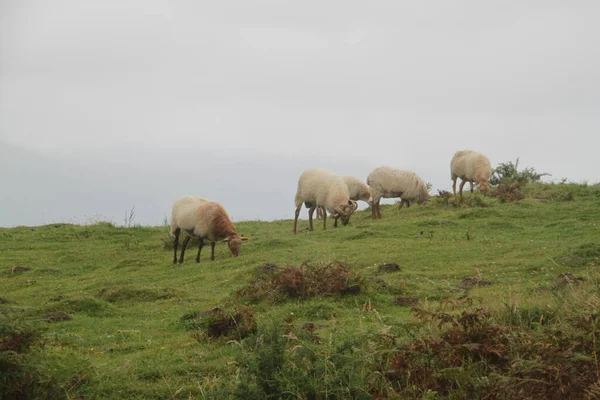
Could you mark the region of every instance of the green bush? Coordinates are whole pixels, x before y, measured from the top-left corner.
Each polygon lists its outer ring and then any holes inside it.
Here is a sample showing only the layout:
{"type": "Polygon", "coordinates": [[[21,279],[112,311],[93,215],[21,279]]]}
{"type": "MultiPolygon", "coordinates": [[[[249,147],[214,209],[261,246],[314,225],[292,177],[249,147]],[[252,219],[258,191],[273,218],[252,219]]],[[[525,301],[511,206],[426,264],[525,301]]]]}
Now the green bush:
{"type": "Polygon", "coordinates": [[[548,173],[538,173],[534,168],[528,167],[520,171],[518,170],[519,158],[517,158],[515,164],[511,161],[505,163],[501,163],[492,171],[492,175],[490,179],[490,184],[495,185],[499,185],[504,180],[516,181],[524,184],[529,183],[539,182],[543,176],[552,176],[548,173]]]}

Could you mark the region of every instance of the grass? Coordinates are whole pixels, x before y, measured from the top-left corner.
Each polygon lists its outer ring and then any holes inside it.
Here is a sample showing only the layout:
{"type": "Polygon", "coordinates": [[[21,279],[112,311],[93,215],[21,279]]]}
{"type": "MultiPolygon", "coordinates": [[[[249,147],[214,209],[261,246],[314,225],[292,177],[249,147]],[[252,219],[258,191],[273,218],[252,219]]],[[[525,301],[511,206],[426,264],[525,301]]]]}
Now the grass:
{"type": "MultiPolygon", "coordinates": [[[[515,376],[555,382],[543,373],[530,375],[532,356],[526,354],[523,343],[540,347],[551,331],[571,341],[556,348],[582,354],[585,370],[598,375],[597,319],[594,310],[600,276],[600,186],[580,184],[531,184],[525,188],[525,199],[512,203],[465,194],[465,204],[459,207],[434,199],[424,206],[398,210],[393,206],[382,206],[382,220],[372,221],[369,210],[356,213],[347,227],[306,232],[307,221],[299,222],[299,233],[294,237],[290,220],[270,222],[250,221],[237,223],[238,230],[250,239],[234,259],[225,245],[217,244],[214,263],[205,258],[199,265],[190,256],[183,265],[174,265],[165,227],[119,227],[106,223],[82,226],[64,224],[0,229],[0,312],[12,328],[0,338],[3,362],[14,356],[14,338],[36,337],[37,343],[16,352],[33,368],[22,373],[22,379],[49,385],[59,398],[272,398],[475,398],[481,393],[523,396],[528,391],[495,391],[515,376]],[[275,277],[259,290],[273,290],[284,278],[295,277],[309,264],[317,271],[330,271],[329,265],[343,266],[344,275],[361,282],[361,291],[331,294],[301,286],[311,296],[249,296],[263,265],[272,264],[275,277]],[[483,332],[493,338],[484,352],[465,354],[463,347],[483,332]],[[520,364],[517,372],[495,359],[495,352],[520,364]],[[440,353],[425,357],[420,348],[442,342],[440,353]],[[203,329],[216,323],[228,332],[222,336],[207,334],[203,329]],[[44,315],[61,312],[73,319],[50,321],[44,315]],[[241,336],[239,322],[249,320],[251,327],[241,336]],[[423,372],[407,379],[403,368],[423,372]],[[448,345],[448,337],[462,337],[448,345]]],[[[581,396],[593,396],[600,387],[563,379],[554,386],[567,393],[579,384],[581,396]]],[[[538,364],[557,366],[543,357],[538,364]]],[[[5,395],[11,387],[3,380],[5,395]]]]}

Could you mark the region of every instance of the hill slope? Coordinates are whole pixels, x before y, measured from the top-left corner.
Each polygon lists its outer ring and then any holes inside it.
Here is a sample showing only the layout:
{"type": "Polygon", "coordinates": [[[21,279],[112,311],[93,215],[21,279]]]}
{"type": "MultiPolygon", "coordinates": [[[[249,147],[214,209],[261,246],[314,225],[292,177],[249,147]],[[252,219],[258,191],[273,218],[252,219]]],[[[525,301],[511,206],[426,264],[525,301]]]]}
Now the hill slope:
{"type": "MultiPolygon", "coordinates": [[[[316,221],[314,233],[301,230],[308,224],[302,220],[298,236],[291,235],[292,221],[237,223],[239,232],[250,238],[237,258],[232,258],[224,245],[216,246],[216,260],[212,263],[205,247],[200,265],[194,262],[196,248],[190,245],[184,265],[175,265],[166,228],[118,228],[106,223],[83,226],[65,224],[0,229],[0,307],[4,320],[43,327],[43,347],[30,355],[40,361],[39,374],[52,377],[68,396],[82,395],[86,398],[261,398],[266,396],[311,398],[392,397],[400,393],[407,397],[436,396],[458,398],[501,388],[489,373],[511,375],[486,358],[484,366],[468,370],[481,355],[462,356],[446,365],[454,371],[450,379],[429,381],[415,373],[408,382],[402,371],[418,362],[402,351],[418,352],[415,338],[438,337],[449,347],[444,329],[463,329],[461,338],[478,326],[502,325],[507,329],[555,329],[567,304],[583,299],[592,306],[597,299],[600,257],[600,186],[564,185],[531,185],[528,199],[515,203],[501,203],[496,200],[476,198],[458,208],[437,199],[422,207],[397,210],[395,206],[382,207],[383,220],[371,221],[368,210],[354,215],[349,226],[322,231],[320,221],[316,221]],[[259,267],[270,263],[278,266],[325,265],[336,261],[330,280],[350,269],[344,288],[361,287],[341,294],[311,296],[315,286],[302,293],[300,276],[284,283],[285,273],[280,269],[278,286],[258,280],[239,297],[235,294],[253,280],[259,267]],[[197,313],[220,307],[223,313],[243,313],[227,339],[210,339],[204,330],[209,317],[197,318],[197,313]],[[255,316],[258,333],[242,339],[243,322],[255,316]],[[462,315],[474,315],[474,326],[458,319],[462,315]],[[64,315],[73,319],[53,323],[41,322],[64,315]],[[575,300],[568,300],[562,286],[570,287],[575,300]]],[[[493,349],[501,360],[510,343],[504,341],[493,349]]],[[[575,390],[577,382],[564,384],[559,390],[575,390]]],[[[593,374],[595,365],[591,357],[585,367],[593,374]]],[[[580,382],[577,391],[596,390],[580,382]]]]}

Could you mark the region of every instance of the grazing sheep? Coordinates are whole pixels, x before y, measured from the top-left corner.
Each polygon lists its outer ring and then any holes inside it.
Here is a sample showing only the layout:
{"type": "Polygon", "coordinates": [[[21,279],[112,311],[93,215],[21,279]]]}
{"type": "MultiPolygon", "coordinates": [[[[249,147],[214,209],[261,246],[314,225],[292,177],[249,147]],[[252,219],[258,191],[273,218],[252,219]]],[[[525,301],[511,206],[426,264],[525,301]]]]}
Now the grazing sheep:
{"type": "Polygon", "coordinates": [[[227,242],[229,249],[234,257],[238,256],[243,241],[248,239],[238,234],[234,225],[222,205],[216,202],[212,202],[200,197],[194,196],[187,196],[180,199],[175,202],[172,209],[171,234],[174,238],[174,253],[173,264],[177,263],[177,250],[180,234],[182,230],[186,233],[178,263],[183,263],[185,250],[188,243],[191,237],[199,237],[199,247],[196,262],[200,263],[200,254],[204,243],[204,239],[208,239],[211,243],[211,260],[214,260],[214,249],[216,241],[220,241],[227,242]]]}
{"type": "Polygon", "coordinates": [[[309,210],[309,230],[313,231],[313,226],[312,219],[315,208],[322,208],[324,212],[323,225],[323,229],[326,229],[326,221],[327,217],[325,212],[329,211],[334,219],[334,227],[337,227],[337,219],[341,218],[343,226],[347,224],[352,214],[358,206],[356,202],[350,199],[348,188],[342,177],[329,171],[322,169],[310,169],[303,172],[299,179],[295,202],[296,207],[293,233],[296,234],[298,217],[303,203],[309,210]]]}
{"type": "MultiPolygon", "coordinates": [[[[350,199],[356,201],[362,200],[370,205],[372,201],[372,198],[369,186],[364,183],[357,178],[350,176],[342,176],[348,188],[349,192],[350,199]]],[[[317,219],[322,219],[324,213],[321,208],[317,208],[317,219]]]]}
{"type": "Polygon", "coordinates": [[[414,172],[395,169],[385,166],[374,169],[368,176],[367,182],[370,187],[372,195],[372,219],[381,219],[380,206],[380,202],[381,198],[401,198],[400,208],[406,203],[409,208],[410,202],[415,201],[419,204],[423,204],[427,201],[429,196],[425,182],[417,175],[414,172]]]}
{"type": "Polygon", "coordinates": [[[463,188],[466,182],[470,182],[470,191],[473,192],[473,183],[476,182],[479,190],[485,196],[490,189],[489,179],[491,174],[491,165],[489,159],[483,154],[468,150],[457,151],[454,155],[451,161],[451,178],[453,182],[453,190],[456,204],[456,184],[457,178],[461,178],[461,182],[459,190],[460,194],[461,203],[463,199],[463,188]]]}

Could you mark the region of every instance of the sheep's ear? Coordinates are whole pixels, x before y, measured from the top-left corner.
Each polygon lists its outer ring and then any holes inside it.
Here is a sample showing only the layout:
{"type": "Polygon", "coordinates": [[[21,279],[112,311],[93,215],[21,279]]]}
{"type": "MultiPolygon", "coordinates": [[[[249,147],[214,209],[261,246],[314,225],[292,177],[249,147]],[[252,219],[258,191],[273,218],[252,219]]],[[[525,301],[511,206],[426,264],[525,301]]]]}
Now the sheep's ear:
{"type": "Polygon", "coordinates": [[[226,238],[221,240],[222,243],[227,243],[228,242],[230,238],[228,237],[226,238]]]}
{"type": "Polygon", "coordinates": [[[240,237],[242,241],[246,241],[249,240],[247,237],[241,236],[240,237]]]}

